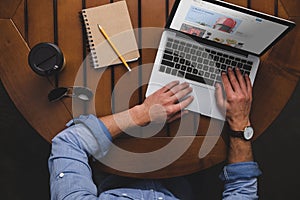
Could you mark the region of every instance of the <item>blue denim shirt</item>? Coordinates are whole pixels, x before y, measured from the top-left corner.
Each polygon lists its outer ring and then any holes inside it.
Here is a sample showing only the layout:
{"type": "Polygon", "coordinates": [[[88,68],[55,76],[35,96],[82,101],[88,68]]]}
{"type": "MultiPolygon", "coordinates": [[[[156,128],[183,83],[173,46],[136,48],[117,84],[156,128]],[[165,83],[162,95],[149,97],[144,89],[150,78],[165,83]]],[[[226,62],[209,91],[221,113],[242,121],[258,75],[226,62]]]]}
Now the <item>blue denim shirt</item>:
{"type": "MultiPolygon", "coordinates": [[[[164,199],[178,199],[164,188],[158,190],[145,188],[121,188],[109,190],[98,194],[97,187],[94,183],[92,177],[92,171],[88,163],[89,156],[92,156],[97,159],[103,157],[109,150],[112,139],[108,130],[102,122],[92,114],[87,116],[81,116],[77,119],[72,120],[68,125],[70,127],[64,130],[52,139],[52,149],[48,164],[50,173],[50,183],[51,199],[55,200],[66,199],[74,200],[81,199],[97,199],[101,200],[108,199],[148,199],[146,200],[157,199],[161,200],[164,199]],[[70,124],[76,124],[71,127],[70,124]]],[[[238,163],[225,166],[220,176],[221,180],[225,181],[225,186],[223,194],[223,199],[258,199],[257,194],[257,177],[261,173],[256,162],[246,162],[244,163],[238,163]]]]}

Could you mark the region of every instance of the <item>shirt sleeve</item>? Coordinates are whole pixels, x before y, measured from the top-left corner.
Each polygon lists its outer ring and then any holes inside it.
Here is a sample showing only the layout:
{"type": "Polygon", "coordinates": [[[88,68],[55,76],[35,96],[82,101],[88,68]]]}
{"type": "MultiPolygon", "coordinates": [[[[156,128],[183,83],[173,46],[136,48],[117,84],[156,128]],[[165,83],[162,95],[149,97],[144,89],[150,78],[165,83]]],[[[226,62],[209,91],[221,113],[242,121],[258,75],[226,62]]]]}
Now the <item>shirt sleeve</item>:
{"type": "Polygon", "coordinates": [[[50,176],[50,181],[51,199],[55,200],[66,199],[98,199],[97,188],[92,179],[92,172],[88,163],[89,155],[99,159],[105,155],[109,150],[112,139],[109,132],[103,123],[96,117],[92,115],[82,116],[71,121],[68,125],[73,124],[53,138],[51,154],[48,161],[50,176]]]}
{"type": "Polygon", "coordinates": [[[220,175],[220,179],[225,182],[223,194],[223,200],[234,200],[247,199],[251,200],[258,199],[257,190],[257,178],[260,174],[261,176],[261,171],[260,171],[257,163],[255,162],[240,162],[242,163],[238,163],[230,164],[224,167],[222,172],[220,175]]]}

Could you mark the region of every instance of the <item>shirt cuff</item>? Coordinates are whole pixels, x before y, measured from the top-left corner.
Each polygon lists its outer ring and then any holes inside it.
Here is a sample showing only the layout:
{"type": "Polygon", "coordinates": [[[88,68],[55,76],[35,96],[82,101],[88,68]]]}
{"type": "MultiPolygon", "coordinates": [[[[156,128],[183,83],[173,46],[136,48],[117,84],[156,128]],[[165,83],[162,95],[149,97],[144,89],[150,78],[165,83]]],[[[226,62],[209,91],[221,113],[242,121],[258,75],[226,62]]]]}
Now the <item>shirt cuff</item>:
{"type": "Polygon", "coordinates": [[[112,137],[109,131],[102,121],[98,118],[96,116],[89,114],[91,115],[82,115],[78,117],[80,118],[75,118],[69,121],[66,125],[68,127],[69,127],[75,124],[82,123],[88,128],[90,129],[90,130],[94,135],[99,131],[99,127],[94,123],[99,123],[100,127],[100,128],[102,131],[107,137],[110,141],[112,141],[112,137]]]}
{"type": "Polygon", "coordinates": [[[223,170],[219,177],[222,181],[229,182],[244,179],[250,179],[258,177],[260,174],[261,176],[261,172],[256,162],[242,162],[238,163],[235,163],[224,166],[223,170]]]}
{"type": "Polygon", "coordinates": [[[81,138],[83,142],[85,148],[88,152],[91,155],[95,158],[98,159],[102,158],[108,151],[109,150],[112,143],[112,137],[109,131],[102,121],[95,116],[90,114],[91,115],[82,115],[79,117],[74,119],[67,123],[67,126],[70,126],[78,124],[82,124],[88,130],[86,131],[76,131],[76,132],[81,138]]]}

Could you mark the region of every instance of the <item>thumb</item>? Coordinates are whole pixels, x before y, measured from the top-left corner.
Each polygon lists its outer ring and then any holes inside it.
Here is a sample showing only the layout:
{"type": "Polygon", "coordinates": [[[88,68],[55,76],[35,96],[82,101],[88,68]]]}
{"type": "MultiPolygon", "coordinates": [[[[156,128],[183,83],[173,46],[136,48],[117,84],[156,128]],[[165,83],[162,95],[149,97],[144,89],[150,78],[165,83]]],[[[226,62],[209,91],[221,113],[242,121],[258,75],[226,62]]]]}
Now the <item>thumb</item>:
{"type": "Polygon", "coordinates": [[[225,98],[224,98],[222,89],[221,84],[218,83],[217,82],[215,86],[216,88],[215,92],[217,105],[218,105],[220,109],[224,109],[225,103],[225,98]]]}

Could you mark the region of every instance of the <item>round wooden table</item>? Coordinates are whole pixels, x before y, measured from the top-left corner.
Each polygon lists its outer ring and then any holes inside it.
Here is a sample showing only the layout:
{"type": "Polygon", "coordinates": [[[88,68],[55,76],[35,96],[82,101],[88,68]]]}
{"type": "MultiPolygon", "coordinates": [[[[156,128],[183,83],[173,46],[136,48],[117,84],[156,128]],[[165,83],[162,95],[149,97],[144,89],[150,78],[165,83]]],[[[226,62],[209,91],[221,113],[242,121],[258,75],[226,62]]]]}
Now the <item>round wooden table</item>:
{"type": "MultiPolygon", "coordinates": [[[[0,12],[0,74],[1,80],[15,105],[26,119],[41,136],[50,142],[53,137],[63,129],[68,121],[80,114],[90,113],[91,109],[95,104],[96,115],[99,117],[119,111],[120,108],[116,105],[118,100],[111,96],[114,87],[126,73],[126,69],[123,65],[111,67],[105,70],[96,70],[88,66],[81,67],[85,57],[88,54],[80,20],[79,13],[81,9],[113,2],[108,0],[60,0],[5,0],[0,2],[1,7],[0,12]],[[79,81],[87,86],[95,88],[95,97],[92,102],[76,107],[76,112],[72,106],[72,99],[66,98],[54,103],[48,102],[47,95],[54,87],[54,80],[52,76],[48,79],[37,75],[28,67],[27,57],[31,47],[41,42],[52,42],[58,44],[64,53],[66,60],[66,67],[59,75],[59,86],[73,86],[78,70],[84,70],[83,74],[91,74],[90,77],[76,77],[76,85],[79,81]],[[97,85],[89,85],[89,81],[101,73],[104,73],[97,85]]],[[[182,153],[179,159],[169,165],[156,170],[142,173],[133,173],[115,170],[100,164],[99,168],[108,172],[134,177],[163,178],[189,174],[212,166],[225,160],[227,147],[225,137],[218,137],[223,127],[223,122],[194,114],[190,114],[181,120],[165,126],[159,133],[150,138],[144,138],[123,136],[115,140],[115,144],[124,149],[138,153],[150,152],[161,149],[175,140],[190,143],[186,151],[182,153]],[[216,142],[212,150],[204,158],[199,158],[199,150],[205,138],[216,142]],[[175,137],[178,127],[185,124],[183,136],[175,137]],[[196,138],[190,133],[197,132],[196,138]]],[[[300,29],[297,27],[264,55],[255,81],[253,94],[254,98],[251,115],[251,119],[255,132],[255,138],[261,135],[280,113],[292,94],[299,78],[300,70],[300,29]]],[[[163,27],[173,4],[175,0],[126,0],[134,28],[157,27],[163,27]]],[[[300,0],[239,0],[230,0],[230,2],[278,16],[300,23],[298,8],[300,7],[300,0]]],[[[143,83],[148,81],[151,70],[148,66],[147,70],[139,70],[138,76],[130,76],[130,87],[137,88],[133,93],[129,102],[130,107],[143,101],[146,87],[143,83]]],[[[141,49],[141,57],[139,61],[130,64],[132,69],[140,65],[154,62],[155,49],[141,49]]],[[[122,165],[128,165],[128,158],[115,156],[115,159],[122,165]]],[[[142,33],[138,38],[139,46],[143,41],[142,33]]],[[[131,162],[132,168],[137,164],[131,162]]],[[[156,157],[159,161],[165,158],[156,157]]],[[[137,163],[141,165],[147,165],[147,163],[137,163]]],[[[122,92],[127,93],[126,88],[122,92]]]]}

